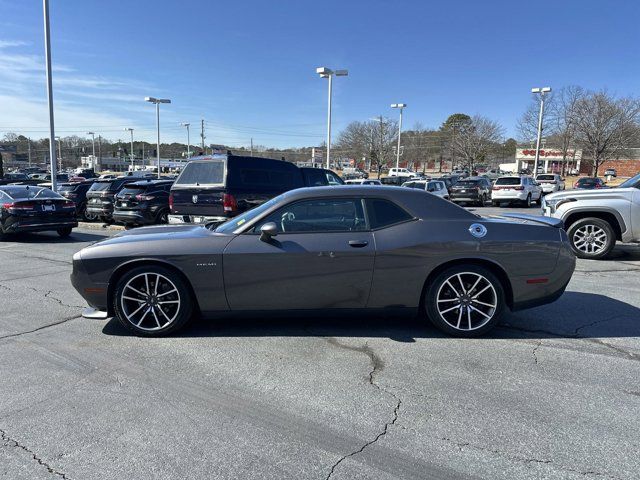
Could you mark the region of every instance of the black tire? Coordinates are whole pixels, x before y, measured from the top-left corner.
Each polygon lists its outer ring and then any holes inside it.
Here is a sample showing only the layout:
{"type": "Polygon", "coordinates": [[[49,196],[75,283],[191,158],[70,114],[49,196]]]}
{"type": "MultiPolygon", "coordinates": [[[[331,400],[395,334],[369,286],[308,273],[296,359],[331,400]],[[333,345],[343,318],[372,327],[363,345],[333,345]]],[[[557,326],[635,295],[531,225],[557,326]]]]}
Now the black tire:
{"type": "Polygon", "coordinates": [[[72,227],[64,227],[57,229],[57,234],[62,238],[66,238],[70,236],[72,232],[72,227]]]}
{"type": "Polygon", "coordinates": [[[82,207],[82,211],[81,216],[84,221],[90,222],[94,221],[98,219],[98,216],[94,214],[87,212],[87,209],[86,204],[82,207]]]}
{"type": "Polygon", "coordinates": [[[587,217],[579,220],[570,225],[567,232],[572,249],[577,257],[585,259],[590,259],[594,260],[606,258],[614,247],[616,242],[616,235],[612,226],[606,221],[599,218],[591,217],[587,217]],[[592,241],[589,243],[589,231],[592,236],[592,241]],[[581,243],[580,239],[587,237],[585,241],[581,243]],[[603,241],[602,245],[596,240],[603,241]],[[589,252],[590,248],[593,248],[593,252],[589,252]],[[593,247],[588,246],[593,244],[593,247]]]}
{"type": "Polygon", "coordinates": [[[497,277],[488,269],[480,266],[472,265],[456,265],[445,270],[436,276],[426,288],[424,303],[427,315],[433,325],[442,331],[452,336],[469,338],[483,335],[493,328],[499,321],[505,307],[505,298],[503,286],[497,277]],[[471,292],[464,292],[464,300],[457,304],[455,299],[438,302],[438,295],[442,296],[446,294],[449,287],[455,284],[455,288],[460,288],[458,293],[462,292],[462,287],[459,282],[458,274],[462,280],[466,289],[472,288],[475,280],[479,276],[484,278],[471,292]],[[480,295],[475,301],[496,303],[493,309],[477,304],[471,300],[478,291],[480,295]],[[488,320],[476,311],[468,309],[466,305],[478,307],[491,316],[488,320]],[[438,305],[448,305],[443,310],[450,309],[449,305],[453,305],[453,309],[449,312],[440,312],[438,305]],[[470,321],[472,328],[458,328],[449,322],[454,322],[458,320],[460,327],[467,327],[470,321]],[[492,288],[482,290],[490,284],[492,288]],[[451,281],[451,277],[455,278],[458,282],[451,281]],[[459,304],[464,308],[458,308],[459,304]]]}
{"type": "MultiPolygon", "coordinates": [[[[193,311],[193,301],[190,290],[180,275],[164,267],[152,265],[146,265],[134,268],[121,277],[118,281],[113,297],[111,301],[118,321],[126,328],[139,336],[151,337],[164,336],[175,332],[181,329],[190,321],[193,311]],[[139,279],[144,279],[146,273],[149,279],[149,290],[155,290],[155,282],[160,286],[158,290],[175,288],[176,293],[161,295],[169,305],[176,305],[172,302],[178,301],[176,310],[168,310],[163,318],[159,308],[172,308],[159,305],[156,303],[162,301],[150,291],[148,297],[152,303],[145,300],[141,302],[123,299],[123,293],[126,288],[128,297],[130,289],[126,286],[131,281],[135,282],[139,279]],[[135,325],[149,306],[154,306],[147,311],[155,315],[142,318],[140,325],[135,325]],[[142,308],[137,316],[132,315],[135,310],[134,305],[142,308]],[[165,277],[158,282],[158,276],[165,277]]],[[[132,291],[135,298],[142,298],[142,296],[132,291]]],[[[143,293],[148,293],[144,290],[137,289],[143,293]]]]}
{"type": "Polygon", "coordinates": [[[168,214],[169,214],[168,210],[161,210],[156,216],[155,223],[158,224],[167,224],[168,222],[168,214]]]}
{"type": "Polygon", "coordinates": [[[526,208],[530,208],[532,204],[531,198],[531,194],[528,194],[526,200],[524,201],[524,205],[526,208]]]}

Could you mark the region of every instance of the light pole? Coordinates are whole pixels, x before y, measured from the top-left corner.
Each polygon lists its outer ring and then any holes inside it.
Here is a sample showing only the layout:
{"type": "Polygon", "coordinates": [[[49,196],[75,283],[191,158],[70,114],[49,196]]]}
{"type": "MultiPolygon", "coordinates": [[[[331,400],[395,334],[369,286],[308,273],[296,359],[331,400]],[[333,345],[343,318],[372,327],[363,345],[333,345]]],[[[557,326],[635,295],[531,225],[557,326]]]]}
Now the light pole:
{"type": "Polygon", "coordinates": [[[190,123],[188,123],[184,122],[186,123],[181,123],[181,127],[182,126],[186,127],[187,133],[187,159],[190,159],[191,157],[190,146],[190,123]]]}
{"type": "Polygon", "coordinates": [[[50,34],[49,9],[49,0],[43,0],[44,33],[45,41],[46,73],[49,119],[49,144],[50,164],[52,180],[52,190],[57,191],[57,167],[55,147],[54,111],[53,104],[52,74],[51,59],[50,34]]]}
{"type": "MultiPolygon", "coordinates": [[[[537,87],[531,89],[532,94],[540,94],[540,108],[539,112],[537,133],[536,148],[534,170],[534,174],[538,174],[537,173],[538,164],[540,151],[541,137],[543,126],[544,100],[545,94],[551,92],[551,87],[537,87]]],[[[546,159],[545,162],[544,172],[546,173],[548,168],[548,159],[546,159]]]]}
{"type": "Polygon", "coordinates": [[[348,76],[348,70],[338,70],[334,71],[326,67],[318,67],[315,72],[322,78],[328,78],[328,101],[327,124],[327,147],[326,168],[330,169],[330,159],[331,137],[331,128],[332,106],[332,80],[333,76],[348,76]]]}
{"type": "Polygon", "coordinates": [[[400,112],[399,118],[398,139],[397,145],[396,166],[396,172],[399,167],[400,154],[401,138],[402,125],[403,109],[408,105],[403,103],[398,103],[396,104],[392,104],[390,108],[398,108],[400,112]]]}
{"type": "Polygon", "coordinates": [[[160,150],[160,121],[159,117],[160,113],[159,107],[161,103],[171,104],[171,99],[157,99],[153,97],[145,97],[145,101],[156,104],[156,113],[157,135],[157,176],[159,180],[161,177],[161,173],[160,150]]]}
{"type": "Polygon", "coordinates": [[[128,131],[130,132],[131,140],[131,149],[130,153],[131,169],[132,172],[135,171],[134,158],[134,138],[133,136],[134,128],[129,127],[124,129],[124,131],[128,131]]]}

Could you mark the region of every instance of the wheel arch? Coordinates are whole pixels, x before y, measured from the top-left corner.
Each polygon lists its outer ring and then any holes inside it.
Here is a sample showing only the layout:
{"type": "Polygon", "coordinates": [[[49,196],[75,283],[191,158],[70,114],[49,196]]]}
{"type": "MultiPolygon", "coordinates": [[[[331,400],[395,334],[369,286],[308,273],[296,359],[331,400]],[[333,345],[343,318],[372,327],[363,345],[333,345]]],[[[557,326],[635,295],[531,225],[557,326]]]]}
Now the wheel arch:
{"type": "Polygon", "coordinates": [[[200,309],[197,297],[190,281],[183,271],[171,263],[157,259],[136,259],[119,265],[110,276],[108,284],[107,295],[108,315],[112,317],[115,313],[113,309],[113,297],[119,280],[131,269],[143,266],[156,266],[165,268],[178,275],[185,284],[194,303],[194,313],[199,313],[200,309]]]}
{"type": "Polygon", "coordinates": [[[585,209],[583,210],[574,210],[569,213],[563,221],[564,222],[565,230],[569,229],[573,223],[585,218],[598,218],[610,224],[614,231],[618,241],[622,240],[622,233],[627,230],[623,220],[617,212],[606,209],[585,209]]]}
{"type": "Polygon", "coordinates": [[[504,291],[506,304],[509,308],[513,308],[513,291],[511,283],[505,270],[499,265],[493,261],[482,258],[460,258],[447,261],[439,265],[432,270],[427,277],[422,288],[419,306],[420,312],[424,311],[424,302],[426,291],[433,280],[443,271],[451,267],[461,265],[469,265],[478,266],[486,268],[494,274],[499,280],[504,291]]]}

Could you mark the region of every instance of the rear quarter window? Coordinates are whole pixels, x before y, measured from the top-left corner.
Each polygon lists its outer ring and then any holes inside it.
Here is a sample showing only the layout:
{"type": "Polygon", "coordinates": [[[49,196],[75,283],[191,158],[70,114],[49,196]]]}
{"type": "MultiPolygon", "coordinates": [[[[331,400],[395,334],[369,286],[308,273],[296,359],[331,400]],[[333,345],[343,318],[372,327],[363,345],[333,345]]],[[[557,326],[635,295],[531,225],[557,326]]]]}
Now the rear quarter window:
{"type": "Polygon", "coordinates": [[[498,185],[520,185],[521,183],[521,179],[516,177],[507,177],[505,178],[501,178],[497,179],[495,184],[498,185]]]}
{"type": "Polygon", "coordinates": [[[407,221],[413,218],[408,212],[391,201],[382,199],[366,199],[365,201],[371,229],[376,229],[385,227],[402,222],[407,221]]]}

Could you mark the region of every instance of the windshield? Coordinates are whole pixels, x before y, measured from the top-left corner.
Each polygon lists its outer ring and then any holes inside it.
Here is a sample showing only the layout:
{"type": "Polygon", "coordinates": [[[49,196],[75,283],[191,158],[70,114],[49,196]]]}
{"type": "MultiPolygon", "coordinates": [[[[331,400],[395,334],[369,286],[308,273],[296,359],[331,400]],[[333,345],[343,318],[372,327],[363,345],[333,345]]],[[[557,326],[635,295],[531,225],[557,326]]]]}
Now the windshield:
{"type": "Polygon", "coordinates": [[[197,161],[189,163],[184,169],[176,181],[175,185],[223,185],[225,172],[225,160],[217,160],[197,161]]]}
{"type": "Polygon", "coordinates": [[[70,184],[64,185],[64,184],[58,186],[58,191],[61,192],[68,191],[72,191],[77,188],[78,185],[70,184]]]}
{"type": "Polygon", "coordinates": [[[495,183],[495,185],[520,185],[521,181],[519,177],[502,177],[504,178],[499,178],[495,183]]]}
{"type": "Polygon", "coordinates": [[[599,179],[597,178],[581,178],[583,179],[579,179],[578,182],[580,184],[594,184],[599,183],[599,179]]]}
{"type": "Polygon", "coordinates": [[[108,191],[111,184],[111,182],[94,182],[90,188],[91,191],[108,191]]]}
{"type": "Polygon", "coordinates": [[[137,186],[129,185],[121,190],[117,195],[120,197],[128,195],[136,195],[146,190],[147,186],[137,186]]]}
{"type": "Polygon", "coordinates": [[[462,180],[458,182],[457,181],[456,187],[470,187],[477,186],[479,182],[478,180],[462,180]]]}
{"type": "Polygon", "coordinates": [[[257,217],[270,208],[282,198],[282,194],[270,200],[255,208],[245,212],[239,216],[235,217],[220,225],[214,230],[217,233],[231,233],[243,225],[257,217]]]}
{"type": "Polygon", "coordinates": [[[640,188],[640,172],[633,177],[627,180],[618,186],[618,188],[626,188],[633,187],[640,188]]]}
{"type": "Polygon", "coordinates": [[[539,175],[535,178],[538,180],[555,180],[555,176],[553,175],[539,175]]]}

